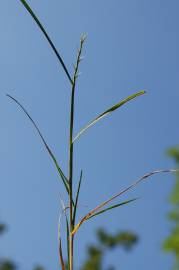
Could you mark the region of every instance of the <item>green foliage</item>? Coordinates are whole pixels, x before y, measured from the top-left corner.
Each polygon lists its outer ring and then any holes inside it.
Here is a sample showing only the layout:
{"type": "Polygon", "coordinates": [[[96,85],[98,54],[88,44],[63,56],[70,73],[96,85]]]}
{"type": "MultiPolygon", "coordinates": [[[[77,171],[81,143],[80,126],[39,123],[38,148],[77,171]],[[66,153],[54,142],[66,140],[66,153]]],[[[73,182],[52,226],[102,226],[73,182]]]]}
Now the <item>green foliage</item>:
{"type": "MultiPolygon", "coordinates": [[[[119,232],[113,235],[108,233],[103,229],[99,229],[97,232],[97,237],[98,241],[97,245],[91,245],[89,246],[87,251],[88,255],[88,257],[86,261],[79,270],[102,270],[103,268],[103,260],[106,255],[106,253],[115,248],[119,247],[125,249],[123,250],[128,250],[132,249],[137,242],[138,238],[134,233],[126,231],[122,232],[119,232]]],[[[112,266],[105,270],[114,270],[116,269],[112,266]]]]}
{"type": "MultiPolygon", "coordinates": [[[[178,212],[179,208],[179,173],[176,173],[176,180],[174,188],[170,197],[170,200],[172,204],[176,206],[175,211],[178,212]]],[[[176,163],[178,168],[179,168],[179,145],[178,147],[174,147],[168,150],[167,152],[170,157],[173,158],[176,163]]]]}
{"type": "MultiPolygon", "coordinates": [[[[16,264],[12,261],[8,259],[0,259],[0,270],[15,270],[17,269],[16,264]]],[[[6,225],[2,223],[0,225],[0,234],[3,234],[4,233],[6,229],[6,225]]],[[[40,266],[37,266],[33,269],[36,270],[43,270],[45,269],[40,266]]]]}
{"type": "Polygon", "coordinates": [[[0,261],[0,270],[15,270],[16,268],[15,264],[12,262],[8,260],[4,260],[0,261]]]}
{"type": "Polygon", "coordinates": [[[101,248],[96,247],[91,245],[92,246],[88,247],[88,258],[87,260],[82,267],[81,270],[98,270],[102,269],[102,261],[103,253],[101,249],[101,248]]]}
{"type": "MultiPolygon", "coordinates": [[[[175,258],[175,267],[174,269],[178,270],[179,268],[179,174],[177,171],[176,176],[175,185],[172,192],[170,197],[170,201],[173,207],[172,211],[169,213],[168,217],[169,219],[172,223],[172,228],[170,234],[165,240],[163,246],[163,247],[166,252],[172,252],[175,258]]],[[[174,147],[168,150],[167,152],[170,157],[173,158],[176,163],[178,168],[179,168],[179,145],[178,147],[174,147]]]]}
{"type": "MultiPolygon", "coordinates": [[[[15,264],[11,261],[10,260],[0,259],[0,270],[15,270],[16,268],[15,264]]],[[[3,223],[1,223],[0,226],[0,234],[3,234],[7,228],[5,224],[3,223]]]]}
{"type": "Polygon", "coordinates": [[[37,266],[33,269],[36,270],[44,270],[44,268],[40,266],[37,266]]]}
{"type": "Polygon", "coordinates": [[[138,241],[138,237],[134,234],[130,232],[120,232],[114,235],[109,234],[104,231],[103,229],[99,229],[97,233],[98,238],[101,244],[102,242],[103,246],[105,246],[109,248],[113,248],[117,246],[121,247],[126,250],[128,250],[132,248],[137,242],[138,241]]]}
{"type": "Polygon", "coordinates": [[[6,228],[5,224],[1,223],[0,226],[0,234],[5,233],[3,232],[7,229],[6,228]]]}
{"type": "Polygon", "coordinates": [[[179,146],[175,146],[177,147],[173,147],[167,150],[167,152],[168,156],[169,156],[174,159],[177,164],[179,164],[179,146]]]}

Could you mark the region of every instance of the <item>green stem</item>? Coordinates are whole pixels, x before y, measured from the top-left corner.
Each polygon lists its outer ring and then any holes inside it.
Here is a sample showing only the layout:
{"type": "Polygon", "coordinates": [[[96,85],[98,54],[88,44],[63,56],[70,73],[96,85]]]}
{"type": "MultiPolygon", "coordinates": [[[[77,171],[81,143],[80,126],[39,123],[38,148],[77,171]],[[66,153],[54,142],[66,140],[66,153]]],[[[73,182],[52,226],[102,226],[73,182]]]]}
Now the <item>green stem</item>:
{"type": "Polygon", "coordinates": [[[75,80],[74,80],[72,88],[71,100],[71,104],[70,123],[70,129],[69,148],[69,195],[70,213],[70,227],[69,246],[69,250],[70,270],[73,270],[73,237],[71,233],[73,230],[73,140],[73,133],[74,115],[74,103],[75,85],[75,80]]]}
{"type": "Polygon", "coordinates": [[[73,136],[74,116],[74,106],[75,94],[76,82],[78,75],[78,70],[81,59],[81,56],[83,44],[85,40],[85,37],[82,37],[80,43],[80,47],[78,52],[76,64],[74,68],[74,72],[72,84],[71,100],[70,117],[70,127],[69,146],[69,195],[70,215],[70,225],[69,244],[69,269],[72,270],[73,270],[73,253],[74,241],[74,237],[72,233],[74,228],[73,215],[73,136]]]}

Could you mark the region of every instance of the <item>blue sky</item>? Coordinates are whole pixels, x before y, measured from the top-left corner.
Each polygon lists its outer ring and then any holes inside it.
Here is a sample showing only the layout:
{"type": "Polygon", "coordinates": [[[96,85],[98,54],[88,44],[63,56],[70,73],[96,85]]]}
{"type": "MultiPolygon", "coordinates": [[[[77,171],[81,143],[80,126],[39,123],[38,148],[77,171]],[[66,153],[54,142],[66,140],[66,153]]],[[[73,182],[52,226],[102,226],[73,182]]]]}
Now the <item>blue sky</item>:
{"type": "MultiPolygon", "coordinates": [[[[148,94],[130,103],[99,123],[84,134],[75,146],[75,179],[77,179],[82,167],[84,171],[83,193],[80,198],[79,217],[117,191],[126,186],[138,177],[154,169],[174,167],[174,165],[166,156],[165,152],[168,147],[178,144],[179,130],[177,122],[179,95],[179,66],[178,1],[152,0],[72,1],[37,1],[31,0],[29,2],[40,18],[60,52],[72,73],[80,36],[84,32],[88,34],[84,52],[85,57],[81,65],[76,100],[75,123],[75,132],[100,113],[123,98],[141,89],[146,89],[148,94]]],[[[4,94],[11,94],[24,104],[39,125],[46,139],[56,154],[65,172],[67,171],[67,160],[70,84],[44,38],[19,1],[5,0],[0,3],[0,31],[1,35],[0,52],[1,95],[0,100],[0,121],[1,125],[0,156],[1,167],[0,174],[1,183],[0,196],[0,219],[9,224],[9,232],[2,237],[0,245],[1,255],[13,258],[24,269],[30,270],[34,264],[39,263],[48,269],[58,269],[57,241],[57,225],[59,212],[60,194],[65,198],[64,191],[53,166],[30,122],[24,115],[4,94]]],[[[171,227],[166,218],[169,210],[168,198],[174,182],[173,175],[160,175],[141,185],[120,199],[142,196],[140,200],[132,204],[95,219],[94,223],[88,222],[78,231],[76,251],[78,253],[76,267],[85,259],[85,249],[87,244],[95,242],[95,231],[100,225],[110,232],[126,229],[139,233],[140,243],[130,254],[117,250],[106,258],[106,264],[111,262],[122,269],[171,269],[172,257],[163,253],[161,249],[162,241],[168,234],[171,227]]]]}

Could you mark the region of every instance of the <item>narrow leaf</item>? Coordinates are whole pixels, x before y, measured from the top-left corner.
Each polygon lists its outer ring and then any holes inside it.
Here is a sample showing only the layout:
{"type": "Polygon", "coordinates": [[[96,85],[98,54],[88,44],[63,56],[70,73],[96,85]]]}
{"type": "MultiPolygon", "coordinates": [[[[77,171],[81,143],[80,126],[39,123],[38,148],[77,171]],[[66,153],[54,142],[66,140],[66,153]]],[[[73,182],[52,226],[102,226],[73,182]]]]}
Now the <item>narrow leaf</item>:
{"type": "Polygon", "coordinates": [[[141,177],[126,188],[122,190],[113,196],[111,197],[107,200],[100,204],[83,217],[79,223],[74,227],[74,229],[71,234],[74,235],[78,230],[81,225],[92,216],[98,212],[98,211],[111,202],[118,197],[124,194],[136,186],[141,182],[145,180],[153,175],[161,173],[167,173],[178,172],[179,170],[175,169],[166,169],[162,170],[156,170],[146,174],[145,175],[141,177]]]}
{"type": "Polygon", "coordinates": [[[79,195],[81,184],[83,173],[83,172],[81,169],[80,177],[78,185],[77,193],[76,194],[76,198],[74,206],[73,222],[74,225],[75,223],[76,213],[78,202],[79,195]]]}
{"type": "Polygon", "coordinates": [[[63,60],[55,46],[51,39],[47,33],[45,29],[40,21],[29,5],[25,0],[20,0],[20,1],[29,13],[36,23],[44,35],[46,39],[50,45],[55,54],[64,70],[71,84],[73,83],[71,77],[65,64],[63,60]]]}
{"type": "Polygon", "coordinates": [[[96,213],[88,218],[89,219],[93,217],[97,216],[108,211],[121,206],[132,202],[138,199],[139,198],[133,198],[135,199],[131,199],[118,204],[113,205],[96,213]]]}
{"type": "Polygon", "coordinates": [[[58,172],[59,172],[59,176],[60,175],[64,185],[68,193],[69,193],[69,184],[67,179],[60,167],[55,157],[50,148],[46,142],[42,134],[37,125],[27,111],[15,98],[7,94],[7,96],[17,104],[23,111],[30,120],[33,125],[38,133],[42,141],[45,146],[46,149],[53,161],[56,167],[58,172]]]}
{"type": "Polygon", "coordinates": [[[93,120],[88,123],[75,137],[73,140],[73,142],[79,138],[85,131],[96,123],[104,117],[106,116],[120,107],[131,100],[146,93],[145,91],[140,91],[136,93],[130,96],[129,96],[125,99],[116,104],[110,108],[108,109],[93,120]]]}

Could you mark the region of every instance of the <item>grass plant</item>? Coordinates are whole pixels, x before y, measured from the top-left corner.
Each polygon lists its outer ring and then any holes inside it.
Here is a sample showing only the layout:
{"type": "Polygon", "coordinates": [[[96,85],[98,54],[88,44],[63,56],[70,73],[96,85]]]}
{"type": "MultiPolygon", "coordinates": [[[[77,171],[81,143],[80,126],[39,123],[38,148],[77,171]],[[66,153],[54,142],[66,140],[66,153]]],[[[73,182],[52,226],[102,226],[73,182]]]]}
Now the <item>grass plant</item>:
{"type": "Polygon", "coordinates": [[[8,94],[7,96],[19,106],[29,119],[35,128],[41,139],[57,170],[68,196],[68,203],[66,207],[63,201],[62,202],[63,213],[65,214],[66,222],[66,230],[67,252],[66,256],[67,260],[67,263],[65,262],[60,229],[60,218],[59,223],[59,232],[58,236],[59,242],[59,254],[61,269],[64,270],[74,270],[74,242],[75,236],[79,229],[86,221],[115,208],[120,207],[125,204],[132,203],[135,199],[130,199],[126,201],[111,205],[113,201],[143,181],[155,174],[173,172],[176,170],[156,170],[144,175],[127,187],[98,205],[76,223],[76,215],[78,208],[78,202],[83,174],[82,170],[81,172],[76,195],[73,189],[74,183],[73,173],[74,155],[74,144],[87,130],[105,117],[109,115],[127,103],[147,93],[143,90],[142,90],[135,93],[118,102],[113,106],[109,108],[92,120],[74,136],[74,120],[75,102],[76,83],[78,79],[80,62],[81,62],[83,49],[86,39],[86,35],[82,35],[80,41],[80,45],[78,50],[73,73],[71,76],[63,59],[40,21],[26,0],[17,0],[21,2],[24,7],[33,19],[49,44],[55,55],[71,86],[71,98],[70,103],[71,105],[69,121],[69,150],[68,173],[66,176],[55,156],[43,136],[39,128],[26,109],[17,99],[8,94]],[[69,212],[65,211],[69,208],[69,212]]]}

